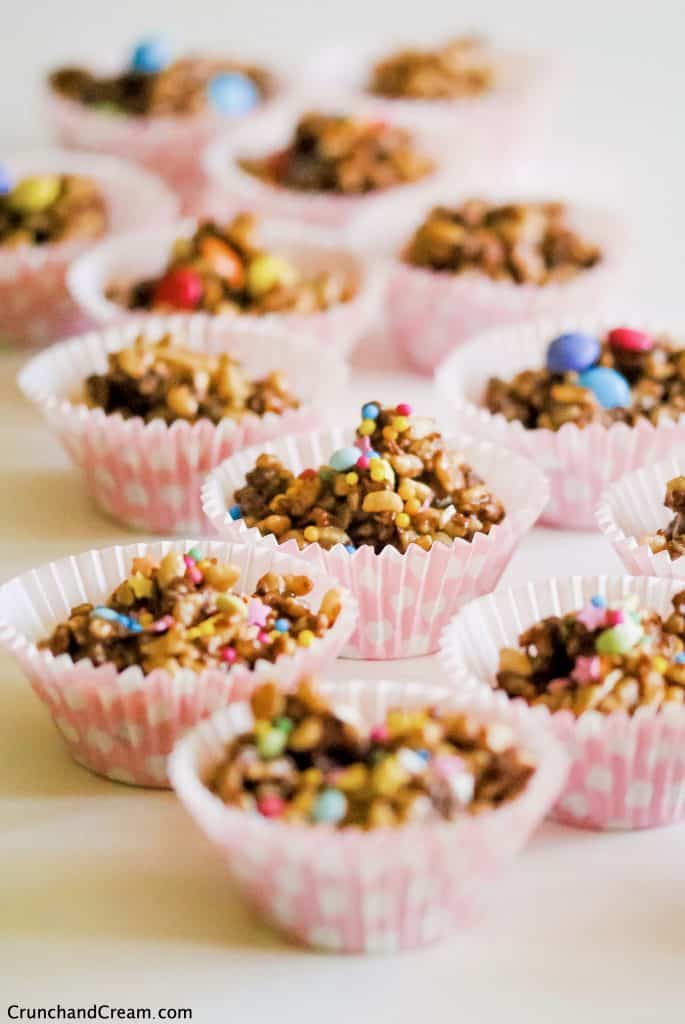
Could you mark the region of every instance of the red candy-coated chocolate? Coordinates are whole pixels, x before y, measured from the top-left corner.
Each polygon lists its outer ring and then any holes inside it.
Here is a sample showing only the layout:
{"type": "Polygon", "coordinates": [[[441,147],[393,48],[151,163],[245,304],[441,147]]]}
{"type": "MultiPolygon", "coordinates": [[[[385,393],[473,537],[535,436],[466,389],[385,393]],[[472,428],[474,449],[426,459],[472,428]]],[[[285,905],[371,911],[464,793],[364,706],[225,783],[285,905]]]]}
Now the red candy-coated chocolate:
{"type": "Polygon", "coordinates": [[[398,415],[409,416],[412,414],[412,407],[406,403],[402,403],[396,406],[396,411],[398,415]]]}
{"type": "Polygon", "coordinates": [[[283,812],[285,804],[282,798],[277,795],[273,794],[262,797],[258,802],[257,806],[260,813],[266,817],[279,817],[283,812]]]}
{"type": "Polygon", "coordinates": [[[236,662],[237,654],[234,648],[226,647],[221,650],[221,659],[226,662],[231,663],[236,662]]]}
{"type": "Polygon", "coordinates": [[[317,476],[317,471],[311,468],[309,468],[302,471],[299,475],[299,479],[311,479],[317,476]]]}
{"type": "Polygon", "coordinates": [[[196,308],[202,298],[203,286],[200,276],[193,270],[189,268],[177,268],[164,275],[157,284],[154,291],[153,299],[154,305],[161,304],[178,309],[190,310],[196,308]]]}
{"type": "Polygon", "coordinates": [[[625,617],[623,611],[619,609],[611,609],[606,611],[606,622],[608,626],[612,626],[621,624],[625,621],[625,617]]]}
{"type": "Polygon", "coordinates": [[[655,343],[653,338],[647,333],[637,330],[625,327],[619,327],[610,331],[608,335],[608,340],[611,347],[615,349],[638,352],[644,352],[649,351],[653,348],[655,343]]]}

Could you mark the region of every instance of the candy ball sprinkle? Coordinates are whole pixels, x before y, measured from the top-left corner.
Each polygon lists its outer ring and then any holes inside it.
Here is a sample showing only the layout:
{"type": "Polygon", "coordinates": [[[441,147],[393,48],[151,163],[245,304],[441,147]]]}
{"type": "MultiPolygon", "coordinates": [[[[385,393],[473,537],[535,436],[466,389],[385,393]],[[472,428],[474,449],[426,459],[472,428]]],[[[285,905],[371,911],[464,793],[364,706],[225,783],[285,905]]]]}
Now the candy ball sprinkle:
{"type": "Polygon", "coordinates": [[[570,371],[580,372],[588,369],[595,364],[600,354],[600,342],[595,336],[578,332],[571,332],[559,336],[550,343],[547,350],[546,366],[551,373],[564,373],[570,371]]]}
{"type": "Polygon", "coordinates": [[[221,115],[234,116],[245,114],[259,103],[260,95],[256,85],[249,77],[238,72],[228,72],[217,75],[207,84],[207,95],[210,103],[221,115]]]}
{"type": "Polygon", "coordinates": [[[623,375],[613,369],[602,366],[595,366],[579,375],[579,384],[593,392],[600,405],[606,409],[631,406],[631,392],[629,383],[623,375]]]}
{"type": "Polygon", "coordinates": [[[168,40],[162,36],[155,36],[140,41],[135,47],[132,54],[130,66],[133,71],[145,73],[156,73],[164,69],[172,61],[172,48],[168,40]]]}

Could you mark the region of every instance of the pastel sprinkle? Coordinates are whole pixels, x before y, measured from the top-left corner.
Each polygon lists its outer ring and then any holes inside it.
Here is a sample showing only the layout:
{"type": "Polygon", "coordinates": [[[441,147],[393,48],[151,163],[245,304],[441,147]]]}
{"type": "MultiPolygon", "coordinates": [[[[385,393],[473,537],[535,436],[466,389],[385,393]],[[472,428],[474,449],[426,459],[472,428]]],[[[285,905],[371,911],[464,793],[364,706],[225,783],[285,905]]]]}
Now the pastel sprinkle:
{"type": "Polygon", "coordinates": [[[266,625],[271,608],[260,600],[256,598],[251,598],[247,607],[247,617],[250,624],[262,627],[266,625]]]}
{"type": "Polygon", "coordinates": [[[198,547],[192,547],[187,553],[188,556],[193,559],[197,562],[201,560],[203,556],[201,552],[198,547]]]}
{"type": "Polygon", "coordinates": [[[380,413],[380,409],[378,405],[374,403],[366,403],[361,410],[361,415],[363,420],[376,420],[380,413]]]}

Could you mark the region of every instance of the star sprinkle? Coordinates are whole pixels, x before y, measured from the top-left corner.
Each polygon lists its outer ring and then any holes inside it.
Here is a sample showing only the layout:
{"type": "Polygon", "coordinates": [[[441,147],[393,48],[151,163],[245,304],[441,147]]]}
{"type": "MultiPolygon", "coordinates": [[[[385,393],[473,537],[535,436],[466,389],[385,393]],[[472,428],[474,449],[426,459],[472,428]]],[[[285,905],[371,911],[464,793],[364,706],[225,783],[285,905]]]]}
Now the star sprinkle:
{"type": "Polygon", "coordinates": [[[251,598],[248,604],[247,611],[247,617],[249,623],[263,628],[266,624],[271,610],[270,606],[255,598],[251,598]]]}

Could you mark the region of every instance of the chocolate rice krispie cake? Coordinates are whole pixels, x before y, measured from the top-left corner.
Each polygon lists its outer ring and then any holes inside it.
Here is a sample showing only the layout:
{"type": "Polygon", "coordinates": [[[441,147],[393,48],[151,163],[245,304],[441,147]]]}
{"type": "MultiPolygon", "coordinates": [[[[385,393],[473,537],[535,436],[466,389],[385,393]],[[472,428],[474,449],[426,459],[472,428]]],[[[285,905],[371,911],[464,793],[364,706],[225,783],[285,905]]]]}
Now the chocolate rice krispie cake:
{"type": "Polygon", "coordinates": [[[247,525],[276,536],[279,542],[295,540],[300,548],[315,542],[328,549],[342,543],[350,552],[363,545],[371,545],[377,553],[389,545],[404,553],[412,543],[429,550],[434,543],[452,544],[455,539],[470,541],[479,533],[487,534],[506,514],[503,504],[457,450],[450,448],[431,419],[417,416],[406,403],[384,408],[379,402],[367,402],[362,409],[362,420],[357,429],[354,443],[333,452],[325,466],[304,469],[297,477],[271,454],[262,454],[246,477],[246,484],[235,493],[235,505],[229,512],[234,519],[244,518],[247,525]]]}
{"type": "MultiPolygon", "coordinates": [[[[53,244],[68,241],[90,241],[103,234],[107,226],[107,212],[105,202],[94,181],[85,176],[73,174],[38,174],[24,177],[11,184],[8,178],[6,191],[0,186],[0,248],[53,244]]],[[[0,166],[0,182],[6,177],[0,166]]]]}
{"type": "Polygon", "coordinates": [[[270,413],[278,415],[300,407],[299,399],[289,390],[284,372],[274,371],[258,379],[251,379],[239,362],[229,354],[214,355],[184,347],[176,342],[170,333],[157,340],[149,340],[142,334],[129,346],[109,354],[107,372],[90,375],[84,384],[89,406],[101,408],[108,414],[118,413],[125,418],[140,417],[146,421],[161,420],[169,424],[182,420],[193,423],[205,418],[217,425],[223,418],[238,421],[249,415],[261,417],[270,413]]]}
{"type": "Polygon", "coordinates": [[[370,92],[385,98],[429,100],[452,100],[477,96],[492,89],[496,81],[495,64],[491,50],[483,40],[475,36],[460,36],[434,48],[406,48],[383,58],[374,65],[368,87],[370,92]]]}
{"type": "Polygon", "coordinates": [[[685,345],[667,335],[654,336],[642,330],[621,326],[611,329],[602,336],[576,331],[557,336],[548,346],[545,367],[525,369],[507,380],[492,376],[487,385],[483,401],[490,412],[502,414],[508,421],[517,421],[529,429],[545,428],[555,430],[570,422],[580,427],[595,423],[607,426],[620,421],[634,427],[641,419],[656,425],[663,420],[675,420],[685,411],[685,345]]]}
{"type": "Polygon", "coordinates": [[[549,616],[525,630],[519,637],[519,647],[501,649],[496,685],[511,697],[519,697],[533,705],[545,705],[552,711],[567,709],[577,716],[589,710],[607,713],[621,710],[632,714],[645,705],[659,708],[668,703],[685,703],[685,590],[673,595],[673,611],[665,617],[640,605],[636,596],[609,603],[600,595],[594,596],[584,608],[561,616],[549,616]]]}
{"type": "Polygon", "coordinates": [[[319,610],[311,610],[302,598],[312,591],[313,584],[309,576],[268,573],[258,581],[253,594],[245,594],[235,589],[241,570],[229,563],[206,557],[194,547],[184,554],[171,550],[158,564],[147,556],[134,559],[129,573],[104,604],[83,603],[72,608],[68,620],[57,625],[50,636],[38,645],[56,656],[67,654],[75,661],[88,658],[94,665],[113,663],[118,671],[137,664],[147,673],[160,668],[173,674],[185,668],[198,672],[210,667],[229,671],[234,664],[254,665],[260,659],[273,662],[281,655],[293,654],[299,647],[308,647],[333,626],[341,609],[341,593],[334,587],[323,596],[319,610]]]}
{"type": "Polygon", "coordinates": [[[112,282],[106,293],[110,300],[129,309],[166,312],[179,310],[217,314],[317,313],[353,299],[357,288],[349,274],[325,269],[315,273],[303,271],[288,259],[263,247],[256,238],[257,218],[250,213],[239,213],[224,227],[212,221],[201,221],[191,238],[180,238],[175,242],[166,267],[161,275],[129,284],[112,282]]]}
{"type": "Polygon", "coordinates": [[[403,128],[385,122],[316,112],[304,115],[297,124],[292,142],[283,149],[260,158],[244,158],[239,163],[244,170],[275,186],[302,191],[355,195],[368,193],[420,180],[436,169],[433,160],[420,151],[409,132],[403,128]]]}
{"type": "Polygon", "coordinates": [[[334,711],[306,678],[293,694],[284,695],[274,684],[264,683],[252,695],[253,727],[229,742],[223,759],[208,785],[223,802],[262,817],[296,823],[367,829],[453,820],[465,814],[480,814],[518,797],[536,770],[531,756],[517,746],[514,735],[506,724],[483,725],[467,712],[442,714],[431,706],[415,710],[390,709],[385,718],[368,732],[334,711]]]}

